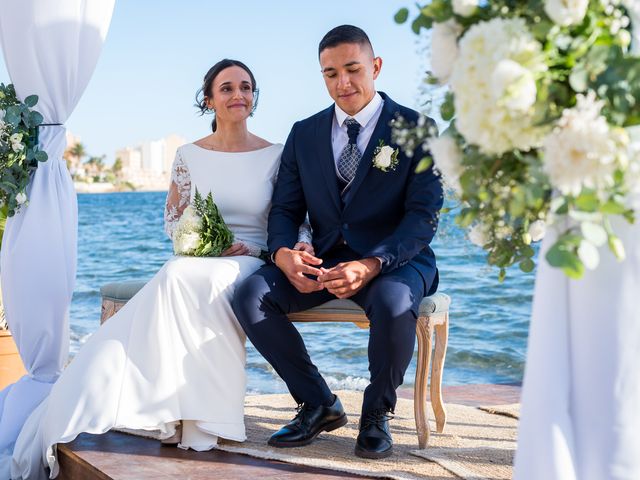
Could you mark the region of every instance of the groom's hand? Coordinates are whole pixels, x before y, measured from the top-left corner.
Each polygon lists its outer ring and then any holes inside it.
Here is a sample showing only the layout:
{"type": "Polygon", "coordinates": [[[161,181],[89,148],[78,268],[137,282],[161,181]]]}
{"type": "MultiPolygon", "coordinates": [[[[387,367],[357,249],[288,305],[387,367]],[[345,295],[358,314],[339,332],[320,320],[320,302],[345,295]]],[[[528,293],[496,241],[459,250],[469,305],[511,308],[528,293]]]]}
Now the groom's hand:
{"type": "Polygon", "coordinates": [[[348,298],[354,295],[380,273],[381,269],[381,262],[376,258],[366,258],[364,259],[341,263],[330,269],[323,269],[323,274],[318,277],[318,280],[327,290],[338,298],[348,298]]]}
{"type": "Polygon", "coordinates": [[[278,249],[274,257],[275,264],[286,276],[291,284],[301,293],[309,293],[324,289],[323,284],[316,280],[308,278],[304,275],[312,275],[317,277],[323,273],[320,269],[313,267],[322,264],[322,260],[304,251],[293,250],[285,247],[278,249]]]}

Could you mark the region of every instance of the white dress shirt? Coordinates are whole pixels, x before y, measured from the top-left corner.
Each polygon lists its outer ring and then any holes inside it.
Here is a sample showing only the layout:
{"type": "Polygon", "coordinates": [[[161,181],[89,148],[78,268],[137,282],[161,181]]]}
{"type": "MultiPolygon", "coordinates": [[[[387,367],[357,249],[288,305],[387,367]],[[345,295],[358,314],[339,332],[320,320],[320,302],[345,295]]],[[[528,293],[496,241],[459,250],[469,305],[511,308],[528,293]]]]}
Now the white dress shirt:
{"type": "Polygon", "coordinates": [[[361,126],[357,139],[357,146],[363,155],[370,140],[375,127],[381,114],[384,101],[377,91],[372,100],[359,112],[355,115],[351,116],[346,113],[336,104],[332,128],[332,144],[337,176],[337,163],[342,152],[348,143],[349,139],[345,122],[346,118],[354,118],[361,126]]]}

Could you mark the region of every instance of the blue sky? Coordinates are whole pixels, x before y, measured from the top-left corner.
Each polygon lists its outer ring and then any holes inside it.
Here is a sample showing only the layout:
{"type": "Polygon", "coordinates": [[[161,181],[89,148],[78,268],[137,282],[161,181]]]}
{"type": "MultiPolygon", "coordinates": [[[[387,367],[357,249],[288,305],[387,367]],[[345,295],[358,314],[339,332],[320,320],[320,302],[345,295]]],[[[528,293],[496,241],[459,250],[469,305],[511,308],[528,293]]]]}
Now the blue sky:
{"type": "MultiPolygon", "coordinates": [[[[360,26],[370,37],[377,55],[383,57],[383,68],[376,86],[407,106],[416,106],[418,87],[425,63],[419,50],[418,39],[407,25],[396,25],[392,17],[400,7],[414,5],[409,1],[326,0],[317,2],[282,0],[269,2],[253,0],[231,2],[216,0],[186,0],[181,2],[165,0],[117,0],[109,33],[92,80],[66,126],[80,137],[91,155],[107,154],[107,163],[111,163],[116,149],[177,132],[190,142],[209,133],[210,117],[198,117],[193,106],[195,94],[207,69],[222,57],[236,58],[246,63],[254,71],[260,90],[260,102],[254,118],[249,121],[249,130],[274,142],[284,142],[293,122],[306,117],[332,104],[319,71],[316,48],[323,35],[334,26],[349,23],[360,26]]],[[[3,62],[0,66],[0,81],[9,82],[9,77],[3,62]]]]}

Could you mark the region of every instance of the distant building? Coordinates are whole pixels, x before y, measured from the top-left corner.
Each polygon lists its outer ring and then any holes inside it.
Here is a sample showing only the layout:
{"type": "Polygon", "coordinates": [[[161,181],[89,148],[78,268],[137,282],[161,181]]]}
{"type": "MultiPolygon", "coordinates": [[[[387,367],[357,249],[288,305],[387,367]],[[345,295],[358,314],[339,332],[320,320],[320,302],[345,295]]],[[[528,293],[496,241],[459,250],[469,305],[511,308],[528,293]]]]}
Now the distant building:
{"type": "Polygon", "coordinates": [[[178,147],[186,143],[185,139],[175,134],[171,134],[158,140],[151,141],[132,147],[125,147],[117,151],[114,157],[122,162],[122,171],[121,175],[122,180],[129,182],[139,189],[146,190],[166,190],[170,184],[171,168],[178,147]]]}

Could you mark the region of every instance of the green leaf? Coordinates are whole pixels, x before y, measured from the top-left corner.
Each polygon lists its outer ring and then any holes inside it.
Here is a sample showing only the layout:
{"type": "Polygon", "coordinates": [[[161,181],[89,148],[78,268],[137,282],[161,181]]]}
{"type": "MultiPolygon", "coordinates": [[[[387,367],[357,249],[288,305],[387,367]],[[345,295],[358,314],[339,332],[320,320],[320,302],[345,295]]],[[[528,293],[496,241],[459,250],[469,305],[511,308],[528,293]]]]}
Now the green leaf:
{"type": "Polygon", "coordinates": [[[420,160],[420,161],[417,166],[415,172],[417,173],[421,173],[427,170],[431,165],[433,163],[431,158],[429,157],[425,157],[420,160]]]}
{"type": "Polygon", "coordinates": [[[532,259],[528,258],[520,262],[519,266],[522,272],[529,273],[533,271],[535,267],[535,264],[532,259]]]}
{"type": "Polygon", "coordinates": [[[396,23],[401,24],[405,23],[408,19],[409,11],[407,8],[402,8],[395,14],[394,19],[396,23]]]}
{"type": "Polygon", "coordinates": [[[44,119],[44,118],[40,113],[36,111],[33,111],[29,113],[29,122],[31,127],[35,127],[38,126],[43,123],[44,119]]]}
{"type": "Polygon", "coordinates": [[[430,17],[427,17],[423,15],[420,15],[413,21],[411,26],[412,30],[415,34],[419,34],[422,28],[429,29],[432,27],[433,21],[430,17]]]}
{"type": "Polygon", "coordinates": [[[627,208],[622,204],[613,200],[609,200],[600,208],[600,212],[606,214],[610,214],[614,215],[619,214],[623,214],[627,208]]]}
{"type": "Polygon", "coordinates": [[[581,278],[584,273],[584,266],[578,257],[576,252],[567,248],[567,244],[559,240],[550,248],[545,257],[547,261],[551,266],[562,269],[565,274],[571,278],[581,278]]]}
{"type": "Polygon", "coordinates": [[[500,283],[504,282],[504,281],[506,277],[506,270],[505,268],[501,268],[499,272],[498,279],[498,280],[500,283]]]}
{"type": "Polygon", "coordinates": [[[48,157],[47,153],[46,152],[42,150],[38,150],[37,152],[36,150],[34,157],[38,162],[42,162],[47,161],[48,157]]]}
{"type": "Polygon", "coordinates": [[[455,114],[454,97],[452,92],[447,92],[445,99],[441,107],[440,112],[443,120],[448,121],[452,120],[455,114]]]}
{"type": "Polygon", "coordinates": [[[24,99],[24,103],[27,107],[32,108],[38,103],[38,96],[36,95],[30,95],[24,99]]]}
{"type": "Polygon", "coordinates": [[[600,202],[595,192],[591,191],[584,191],[576,198],[575,203],[578,209],[587,212],[593,212],[597,211],[600,205],[600,202]]]}

